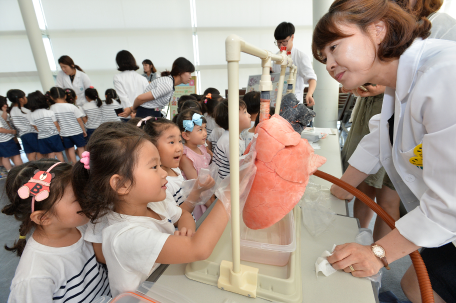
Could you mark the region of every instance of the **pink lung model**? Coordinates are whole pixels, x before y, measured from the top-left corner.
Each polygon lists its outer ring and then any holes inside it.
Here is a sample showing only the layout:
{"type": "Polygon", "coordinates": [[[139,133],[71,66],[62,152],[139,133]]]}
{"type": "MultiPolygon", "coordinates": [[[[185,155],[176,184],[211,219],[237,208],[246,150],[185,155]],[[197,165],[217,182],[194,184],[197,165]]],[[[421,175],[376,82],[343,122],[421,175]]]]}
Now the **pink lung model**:
{"type": "Polygon", "coordinates": [[[301,138],[300,134],[294,131],[290,123],[278,115],[273,115],[270,119],[262,122],[258,125],[255,132],[259,134],[256,140],[256,146],[257,156],[255,162],[257,170],[253,184],[243,210],[243,220],[247,227],[254,230],[267,228],[279,221],[294,208],[304,194],[309,178],[318,168],[326,162],[325,158],[315,154],[313,149],[307,140],[301,138]]]}

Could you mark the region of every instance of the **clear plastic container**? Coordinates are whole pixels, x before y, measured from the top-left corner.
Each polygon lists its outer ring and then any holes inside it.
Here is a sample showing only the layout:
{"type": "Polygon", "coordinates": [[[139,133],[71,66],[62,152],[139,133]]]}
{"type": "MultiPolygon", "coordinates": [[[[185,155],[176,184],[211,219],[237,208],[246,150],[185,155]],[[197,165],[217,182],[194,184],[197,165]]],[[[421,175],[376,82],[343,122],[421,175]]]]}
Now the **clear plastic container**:
{"type": "Polygon", "coordinates": [[[244,224],[243,220],[240,220],[240,256],[241,260],[257,263],[279,266],[285,266],[289,261],[291,253],[295,251],[296,247],[295,226],[293,211],[290,211],[283,219],[271,226],[265,229],[255,230],[250,229],[244,224]]]}

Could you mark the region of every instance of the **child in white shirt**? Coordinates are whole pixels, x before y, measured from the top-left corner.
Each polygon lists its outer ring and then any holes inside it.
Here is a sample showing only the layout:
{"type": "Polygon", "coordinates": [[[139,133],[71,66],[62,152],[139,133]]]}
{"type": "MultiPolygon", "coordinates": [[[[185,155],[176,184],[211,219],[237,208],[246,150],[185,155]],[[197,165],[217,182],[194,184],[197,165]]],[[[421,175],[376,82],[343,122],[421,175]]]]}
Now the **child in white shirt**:
{"type": "Polygon", "coordinates": [[[7,250],[16,252],[21,258],[11,285],[11,292],[8,299],[8,303],[56,302],[90,302],[101,296],[110,296],[110,289],[106,271],[103,265],[96,261],[93,246],[82,238],[85,225],[89,220],[85,215],[78,213],[81,209],[80,204],[76,201],[71,184],[71,165],[50,159],[35,160],[13,168],[8,175],[5,186],[9,202],[1,211],[5,214],[20,218],[19,238],[12,247],[4,246],[7,250]],[[26,241],[26,237],[29,232],[33,233],[26,241]]]}
{"type": "Polygon", "coordinates": [[[121,122],[121,118],[117,114],[123,112],[123,108],[116,92],[114,89],[107,89],[105,92],[105,101],[101,107],[103,119],[102,123],[107,122],[121,122]]]}
{"type": "Polygon", "coordinates": [[[106,262],[111,290],[114,296],[126,291],[134,291],[161,263],[168,264],[185,263],[206,259],[211,253],[227,224],[228,216],[222,202],[216,205],[195,234],[195,222],[188,212],[180,208],[166,195],[167,183],[167,172],[162,169],[160,155],[151,138],[144,131],[129,123],[108,122],[101,125],[92,137],[80,163],[76,163],[73,172],[73,183],[77,198],[82,202],[82,211],[95,222],[106,216],[102,223],[102,253],[106,262]]]}
{"type": "Polygon", "coordinates": [[[99,98],[97,90],[91,86],[91,87],[85,90],[85,96],[87,103],[82,104],[82,109],[85,115],[82,119],[85,124],[87,131],[86,142],[88,142],[90,138],[93,133],[99,126],[103,121],[102,111],[101,107],[103,103],[101,99],[99,98]]]}

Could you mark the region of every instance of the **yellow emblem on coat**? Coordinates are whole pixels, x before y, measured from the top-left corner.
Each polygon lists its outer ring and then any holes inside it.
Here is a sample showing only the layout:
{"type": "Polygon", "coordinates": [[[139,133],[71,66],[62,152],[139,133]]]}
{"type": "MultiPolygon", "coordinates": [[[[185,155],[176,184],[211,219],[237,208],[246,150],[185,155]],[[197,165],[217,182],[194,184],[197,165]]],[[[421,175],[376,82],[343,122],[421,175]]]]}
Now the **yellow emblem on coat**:
{"type": "Polygon", "coordinates": [[[414,152],[415,156],[410,158],[409,161],[412,164],[418,167],[419,168],[423,169],[423,159],[422,148],[422,144],[418,144],[414,149],[414,152]]]}

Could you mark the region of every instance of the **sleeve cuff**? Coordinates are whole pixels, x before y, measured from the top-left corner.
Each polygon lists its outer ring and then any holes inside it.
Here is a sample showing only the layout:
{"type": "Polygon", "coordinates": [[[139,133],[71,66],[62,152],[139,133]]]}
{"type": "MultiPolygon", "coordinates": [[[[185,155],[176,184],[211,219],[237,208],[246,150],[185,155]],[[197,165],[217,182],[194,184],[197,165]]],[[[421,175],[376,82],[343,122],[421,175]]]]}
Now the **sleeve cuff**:
{"type": "Polygon", "coordinates": [[[350,158],[348,162],[352,166],[358,170],[366,174],[375,174],[382,166],[378,158],[372,155],[368,152],[359,144],[355,151],[350,158]]]}
{"type": "Polygon", "coordinates": [[[456,239],[456,234],[444,228],[427,217],[422,211],[421,207],[417,207],[395,223],[396,227],[402,236],[416,245],[422,247],[439,247],[448,243],[456,239]]]}

